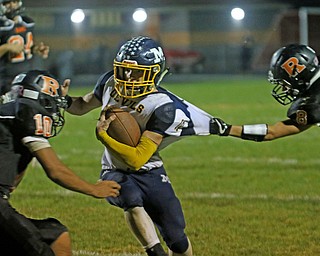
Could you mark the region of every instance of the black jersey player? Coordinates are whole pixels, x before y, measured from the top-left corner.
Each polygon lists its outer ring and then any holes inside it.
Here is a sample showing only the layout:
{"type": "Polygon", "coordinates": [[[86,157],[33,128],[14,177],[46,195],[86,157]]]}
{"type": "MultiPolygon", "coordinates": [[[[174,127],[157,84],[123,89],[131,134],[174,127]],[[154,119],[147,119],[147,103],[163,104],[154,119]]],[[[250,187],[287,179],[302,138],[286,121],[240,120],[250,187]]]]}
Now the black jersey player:
{"type": "Polygon", "coordinates": [[[272,91],[272,95],[277,101],[283,105],[291,104],[287,112],[288,119],[277,122],[273,125],[261,124],[246,125],[240,126],[226,124],[226,123],[219,119],[215,119],[215,123],[228,128],[219,135],[229,135],[249,140],[260,141],[267,141],[272,140],[286,136],[297,134],[306,130],[320,122],[320,69],[318,59],[315,51],[310,47],[306,45],[295,44],[291,44],[277,50],[272,56],[270,66],[268,77],[269,82],[275,85],[272,91]]]}
{"type": "Polygon", "coordinates": [[[167,255],[161,246],[155,227],[156,225],[169,249],[169,255],[192,256],[192,246],[185,232],[185,219],[179,200],[175,194],[159,153],[163,148],[176,141],[189,136],[216,134],[211,125],[212,116],[187,101],[182,99],[160,86],[161,81],[168,71],[162,47],[151,38],[140,36],[127,41],[119,50],[114,60],[114,70],[104,74],[99,78],[93,91],[82,97],[72,97],[72,103],[67,111],[73,114],[80,115],[98,107],[102,107],[100,120],[97,124],[97,137],[106,146],[102,159],[102,166],[101,179],[118,181],[121,186],[121,194],[117,199],[108,198],[109,203],[123,209],[128,226],[146,251],[149,256],[156,255],[167,255]],[[110,106],[117,106],[131,113],[139,124],[142,134],[139,144],[135,147],[129,147],[114,140],[105,132],[112,118],[104,120],[104,111],[110,106]]]}
{"type": "Polygon", "coordinates": [[[21,0],[0,0],[0,95],[6,92],[10,89],[9,85],[14,77],[18,74],[35,68],[33,64],[33,57],[35,53],[39,55],[43,58],[48,58],[49,47],[40,42],[39,46],[34,44],[34,29],[35,23],[33,19],[23,14],[23,4],[21,0]]]}
{"type": "Polygon", "coordinates": [[[99,182],[95,184],[88,183],[77,176],[61,162],[50,145],[48,139],[58,134],[64,123],[64,118],[60,111],[67,106],[66,98],[62,97],[59,82],[46,71],[32,70],[18,75],[13,79],[11,90],[5,94],[3,102],[0,106],[0,239],[1,255],[19,256],[23,255],[30,256],[58,255],[63,256],[71,255],[71,246],[67,228],[54,218],[39,220],[28,218],[15,210],[9,202],[10,195],[18,185],[23,177],[27,167],[33,157],[37,159],[50,179],[59,185],[68,189],[99,198],[118,195],[120,186],[114,182],[99,182]]]}

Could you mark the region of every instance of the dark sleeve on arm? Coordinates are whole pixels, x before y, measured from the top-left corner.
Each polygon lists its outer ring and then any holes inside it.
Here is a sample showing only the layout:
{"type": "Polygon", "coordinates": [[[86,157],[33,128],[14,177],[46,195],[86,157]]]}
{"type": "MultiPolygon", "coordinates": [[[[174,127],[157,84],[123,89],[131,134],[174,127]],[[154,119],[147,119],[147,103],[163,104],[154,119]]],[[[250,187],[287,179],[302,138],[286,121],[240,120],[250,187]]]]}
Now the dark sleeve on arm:
{"type": "Polygon", "coordinates": [[[172,103],[167,103],[157,108],[152,115],[147,124],[146,127],[147,130],[152,131],[158,133],[162,135],[165,135],[165,131],[171,126],[175,119],[175,111],[176,109],[174,104],[172,103]]]}

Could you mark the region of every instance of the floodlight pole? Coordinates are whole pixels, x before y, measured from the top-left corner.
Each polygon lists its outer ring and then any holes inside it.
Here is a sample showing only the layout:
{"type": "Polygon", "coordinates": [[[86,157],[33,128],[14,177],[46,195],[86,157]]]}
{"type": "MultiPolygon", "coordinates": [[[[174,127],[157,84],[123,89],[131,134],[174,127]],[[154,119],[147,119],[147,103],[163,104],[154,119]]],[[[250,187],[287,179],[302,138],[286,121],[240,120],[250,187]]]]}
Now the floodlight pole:
{"type": "Polygon", "coordinates": [[[309,34],[308,15],[314,14],[312,15],[320,15],[320,8],[316,7],[301,7],[299,10],[299,27],[300,43],[303,44],[308,45],[309,43],[309,34]]]}
{"type": "Polygon", "coordinates": [[[303,7],[299,9],[299,28],[300,44],[308,45],[308,12],[307,8],[303,7]]]}

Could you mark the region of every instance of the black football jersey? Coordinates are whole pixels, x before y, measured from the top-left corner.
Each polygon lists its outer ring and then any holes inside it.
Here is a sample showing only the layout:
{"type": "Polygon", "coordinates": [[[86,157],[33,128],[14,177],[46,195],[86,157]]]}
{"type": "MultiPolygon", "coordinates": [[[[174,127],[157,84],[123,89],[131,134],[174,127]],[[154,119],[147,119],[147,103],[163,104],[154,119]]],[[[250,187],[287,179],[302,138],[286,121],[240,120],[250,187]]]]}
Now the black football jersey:
{"type": "Polygon", "coordinates": [[[8,77],[12,80],[13,77],[18,74],[27,70],[31,69],[31,60],[33,56],[32,53],[32,48],[34,44],[33,37],[33,32],[35,23],[32,19],[26,16],[21,16],[19,23],[15,23],[11,20],[7,19],[4,17],[0,18],[0,45],[7,43],[18,43],[24,45],[24,51],[17,55],[9,53],[1,57],[0,62],[0,77],[4,78],[8,77]]]}
{"type": "Polygon", "coordinates": [[[320,80],[317,80],[303,95],[295,100],[292,104],[287,113],[287,116],[298,124],[301,125],[312,125],[318,123],[320,123],[320,80]]]}
{"type": "Polygon", "coordinates": [[[23,139],[29,138],[28,141],[32,141],[40,139],[46,139],[50,134],[52,121],[50,117],[46,116],[42,107],[38,102],[30,99],[20,98],[15,101],[0,105],[0,188],[12,186],[16,175],[24,171],[31,160],[33,156],[26,146],[22,143],[23,139]],[[50,129],[50,131],[46,131],[46,129],[50,129]]]}

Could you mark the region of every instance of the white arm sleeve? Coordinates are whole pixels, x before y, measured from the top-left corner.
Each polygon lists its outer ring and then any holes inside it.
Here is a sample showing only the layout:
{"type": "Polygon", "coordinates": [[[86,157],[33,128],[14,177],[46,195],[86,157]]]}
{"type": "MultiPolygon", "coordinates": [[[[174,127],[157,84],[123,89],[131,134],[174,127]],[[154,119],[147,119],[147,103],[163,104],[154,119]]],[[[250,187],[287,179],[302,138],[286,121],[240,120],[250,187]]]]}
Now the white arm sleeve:
{"type": "Polygon", "coordinates": [[[39,150],[45,148],[52,147],[47,139],[43,138],[28,136],[29,137],[25,137],[22,139],[22,143],[32,152],[38,151],[39,150]]]}

